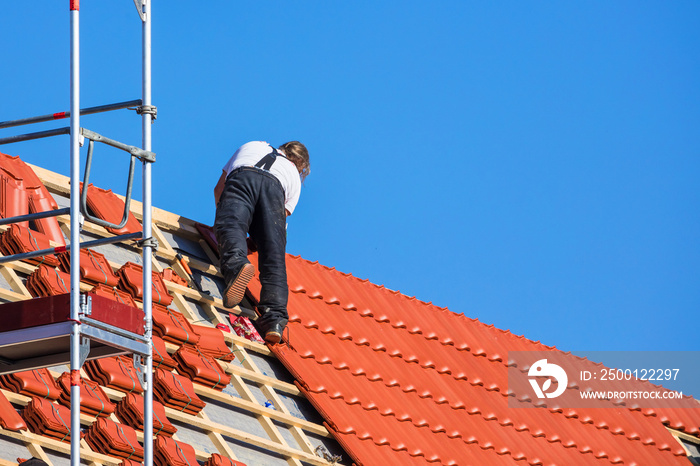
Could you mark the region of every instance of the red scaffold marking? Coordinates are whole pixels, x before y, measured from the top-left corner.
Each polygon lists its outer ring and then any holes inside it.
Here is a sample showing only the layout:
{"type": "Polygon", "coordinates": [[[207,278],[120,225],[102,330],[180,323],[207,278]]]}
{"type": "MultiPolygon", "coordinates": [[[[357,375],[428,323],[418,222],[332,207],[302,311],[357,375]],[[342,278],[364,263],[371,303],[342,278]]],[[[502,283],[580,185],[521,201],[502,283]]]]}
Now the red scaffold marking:
{"type": "Polygon", "coordinates": [[[70,10],[72,11],[77,10],[75,11],[79,10],[79,0],[70,0],[70,10]]]}
{"type": "Polygon", "coordinates": [[[55,248],[54,249],[54,253],[60,253],[68,251],[66,246],[60,246],[55,248]]]}
{"type": "Polygon", "coordinates": [[[70,373],[70,382],[71,386],[79,386],[80,384],[80,374],[79,370],[72,369],[70,373]]]}
{"type": "Polygon", "coordinates": [[[59,113],[54,113],[53,116],[54,119],[61,119],[66,118],[66,112],[57,112],[59,113]]]}

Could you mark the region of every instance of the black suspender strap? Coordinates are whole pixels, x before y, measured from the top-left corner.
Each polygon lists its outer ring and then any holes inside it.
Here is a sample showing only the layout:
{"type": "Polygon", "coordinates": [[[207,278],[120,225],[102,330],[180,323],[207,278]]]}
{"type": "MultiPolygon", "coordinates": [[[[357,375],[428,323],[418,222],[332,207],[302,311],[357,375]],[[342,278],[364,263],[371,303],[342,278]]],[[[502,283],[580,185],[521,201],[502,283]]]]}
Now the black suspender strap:
{"type": "Polygon", "coordinates": [[[277,156],[282,156],[274,147],[270,147],[272,148],[272,152],[264,156],[254,167],[260,168],[264,170],[269,171],[271,167],[275,161],[277,156]]]}

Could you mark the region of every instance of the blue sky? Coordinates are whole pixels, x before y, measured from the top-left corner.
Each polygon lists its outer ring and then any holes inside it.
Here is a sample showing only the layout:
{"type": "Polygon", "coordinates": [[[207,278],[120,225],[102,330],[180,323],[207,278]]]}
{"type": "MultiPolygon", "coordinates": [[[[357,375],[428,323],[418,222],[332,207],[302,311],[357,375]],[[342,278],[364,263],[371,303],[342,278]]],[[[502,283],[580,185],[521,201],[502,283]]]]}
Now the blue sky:
{"type": "MultiPolygon", "coordinates": [[[[252,139],[278,144],[298,138],[310,149],[312,167],[295,214],[289,220],[287,251],[540,341],[570,351],[697,351],[700,280],[700,152],[700,5],[696,2],[514,2],[421,1],[291,2],[153,2],[153,97],[159,113],[153,129],[154,205],[210,225],[214,218],[213,188],[226,161],[238,146],[252,139]]],[[[0,19],[3,41],[1,121],[69,109],[69,2],[8,2],[0,19]]],[[[82,107],[140,98],[140,23],[132,1],[81,1],[82,107]]],[[[3,146],[0,150],[68,175],[68,138],[3,146]]],[[[140,121],[131,111],[82,118],[85,127],[127,143],[140,144],[140,121]]],[[[95,184],[124,193],[127,159],[109,149],[101,151],[93,176],[95,184]]],[[[0,136],[59,126],[55,123],[0,132],[0,136]]]]}

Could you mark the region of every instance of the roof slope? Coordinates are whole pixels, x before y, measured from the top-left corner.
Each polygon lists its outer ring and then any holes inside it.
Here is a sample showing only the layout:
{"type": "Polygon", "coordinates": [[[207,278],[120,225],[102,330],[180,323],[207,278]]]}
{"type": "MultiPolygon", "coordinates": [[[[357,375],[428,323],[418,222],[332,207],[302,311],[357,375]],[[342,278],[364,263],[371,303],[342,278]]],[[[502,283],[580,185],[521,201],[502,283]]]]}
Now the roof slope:
{"type": "MultiPolygon", "coordinates": [[[[603,465],[607,464],[646,465],[689,465],[686,453],[664,425],[697,437],[700,429],[700,409],[632,409],[608,403],[606,408],[584,409],[509,409],[507,381],[508,351],[553,351],[553,348],[345,274],[298,257],[288,256],[289,306],[288,344],[276,345],[271,349],[297,379],[297,384],[326,420],[326,424],[356,463],[364,466],[397,464],[496,465],[603,465]]],[[[260,285],[253,282],[251,289],[257,297],[260,285]]]]}

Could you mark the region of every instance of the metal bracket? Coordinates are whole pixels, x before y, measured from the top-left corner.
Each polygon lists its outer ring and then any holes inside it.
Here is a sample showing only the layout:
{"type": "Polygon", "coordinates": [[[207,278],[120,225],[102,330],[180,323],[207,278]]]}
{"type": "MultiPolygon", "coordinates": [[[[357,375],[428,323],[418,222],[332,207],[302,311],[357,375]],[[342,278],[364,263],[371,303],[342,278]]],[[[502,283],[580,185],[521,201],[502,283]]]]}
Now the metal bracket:
{"type": "Polygon", "coordinates": [[[140,355],[135,353],[134,352],[133,357],[134,367],[136,371],[137,376],[141,385],[144,390],[147,390],[145,376],[145,369],[140,355]]]}
{"type": "Polygon", "coordinates": [[[154,237],[150,237],[145,239],[136,241],[136,243],[139,247],[143,248],[144,247],[151,247],[155,253],[156,252],[157,252],[159,245],[159,244],[158,240],[154,237]]]}
{"type": "Polygon", "coordinates": [[[145,5],[147,0],[134,0],[134,3],[136,7],[138,13],[143,23],[144,22],[146,21],[145,5]]]}
{"type": "Polygon", "coordinates": [[[128,110],[135,110],[138,115],[149,114],[153,117],[151,123],[155,122],[157,118],[157,107],[152,105],[142,105],[135,107],[129,107],[128,110]]]}
{"type": "Polygon", "coordinates": [[[90,339],[83,337],[81,339],[79,355],[79,364],[81,368],[87,359],[90,351],[90,339]]]}
{"type": "Polygon", "coordinates": [[[87,295],[81,294],[81,304],[80,306],[82,315],[90,316],[91,315],[92,307],[92,301],[91,296],[87,295]]]}

